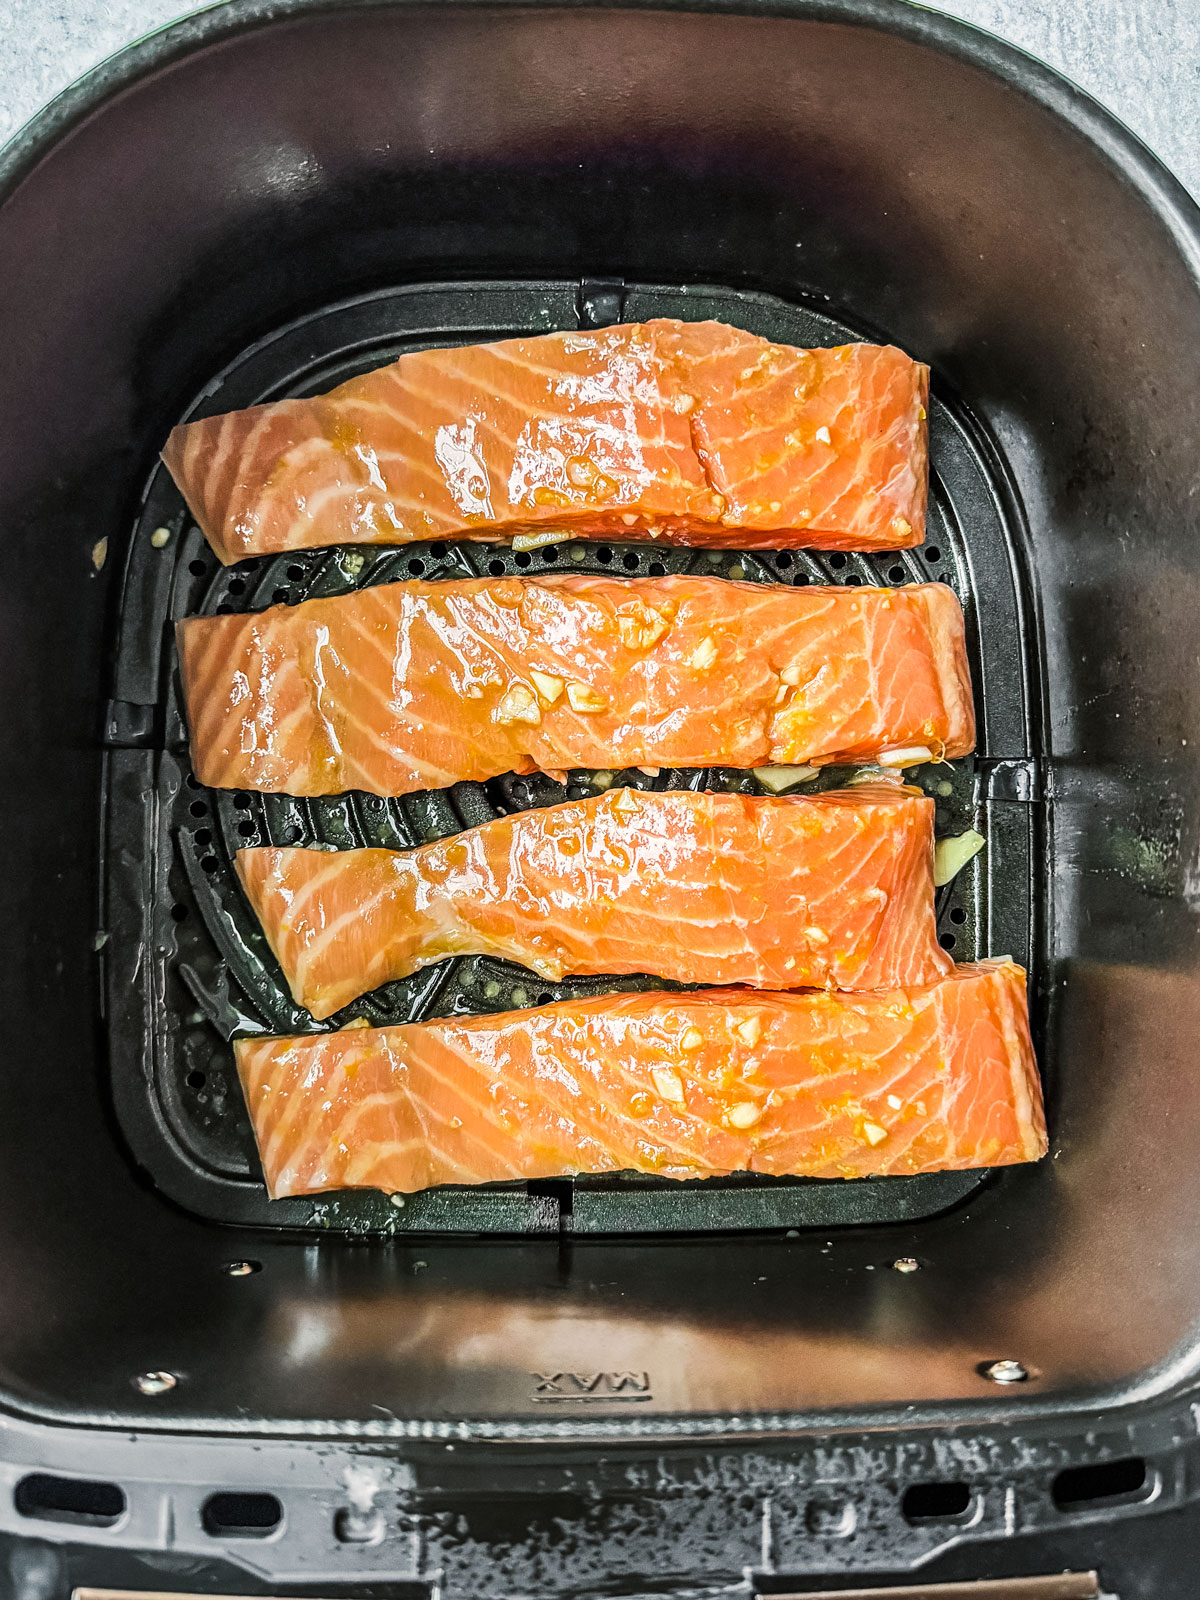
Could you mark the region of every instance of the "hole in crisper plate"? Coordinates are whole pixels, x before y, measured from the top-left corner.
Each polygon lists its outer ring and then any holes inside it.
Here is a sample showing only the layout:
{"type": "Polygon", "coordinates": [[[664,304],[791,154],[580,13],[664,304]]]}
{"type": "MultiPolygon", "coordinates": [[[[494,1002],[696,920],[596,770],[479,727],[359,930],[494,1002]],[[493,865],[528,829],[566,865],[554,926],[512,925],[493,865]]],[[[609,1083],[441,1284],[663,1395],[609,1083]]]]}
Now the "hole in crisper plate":
{"type": "Polygon", "coordinates": [[[1059,1511],[1075,1511],[1120,1500],[1144,1498],[1153,1485],[1144,1458],[1131,1456],[1062,1470],[1054,1479],[1051,1488],[1053,1502],[1059,1511]]]}
{"type": "Polygon", "coordinates": [[[213,1537],[236,1538],[265,1538],[277,1530],[283,1522],[283,1508],[277,1496],[266,1493],[224,1491],[213,1494],[206,1500],[202,1512],[202,1523],[206,1532],[213,1537]]]}
{"type": "Polygon", "coordinates": [[[932,1481],[911,1485],[905,1492],[901,1501],[902,1514],[908,1523],[922,1523],[960,1520],[969,1512],[972,1502],[972,1494],[968,1484],[960,1481],[932,1481]]]}

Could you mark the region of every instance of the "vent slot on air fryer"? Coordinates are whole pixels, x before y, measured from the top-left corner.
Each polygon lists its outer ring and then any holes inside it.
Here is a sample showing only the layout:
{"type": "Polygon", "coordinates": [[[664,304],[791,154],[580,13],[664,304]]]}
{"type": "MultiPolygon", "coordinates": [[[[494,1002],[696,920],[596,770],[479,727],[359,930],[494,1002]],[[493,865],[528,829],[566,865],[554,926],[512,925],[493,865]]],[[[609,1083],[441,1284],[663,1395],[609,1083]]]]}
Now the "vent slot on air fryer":
{"type": "Polygon", "coordinates": [[[202,1513],[202,1522],[206,1532],[214,1537],[231,1538],[266,1538],[282,1525],[283,1509],[278,1497],[269,1493],[225,1491],[212,1494],[205,1502],[202,1513]]]}
{"type": "Polygon", "coordinates": [[[1119,1501],[1144,1498],[1152,1490],[1154,1481],[1143,1457],[1127,1457],[1096,1463],[1065,1469],[1054,1478],[1051,1490],[1053,1502],[1059,1511],[1074,1512],[1119,1501]]]}
{"type": "Polygon", "coordinates": [[[971,1510],[973,1497],[969,1484],[959,1481],[945,1482],[925,1482],[912,1485],[905,1491],[901,1503],[901,1513],[909,1524],[958,1521],[963,1520],[971,1510]]]}
{"type": "Polygon", "coordinates": [[[36,1472],[21,1479],[14,1490],[14,1504],[20,1514],[27,1518],[105,1528],[114,1526],[126,1512],[126,1494],[117,1484],[99,1480],[69,1478],[36,1472]]]}

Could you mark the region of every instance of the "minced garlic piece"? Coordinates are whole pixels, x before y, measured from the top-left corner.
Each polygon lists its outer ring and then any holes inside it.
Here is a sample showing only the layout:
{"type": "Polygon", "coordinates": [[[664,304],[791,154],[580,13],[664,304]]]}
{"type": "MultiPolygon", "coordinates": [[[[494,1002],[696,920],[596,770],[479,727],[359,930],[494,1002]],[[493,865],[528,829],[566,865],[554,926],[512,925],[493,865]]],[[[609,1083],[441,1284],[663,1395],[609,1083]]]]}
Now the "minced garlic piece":
{"type": "Polygon", "coordinates": [[[685,1100],[683,1084],[678,1074],[669,1068],[658,1067],[653,1069],[651,1075],[659,1095],[664,1100],[678,1104],[684,1104],[685,1100]]]}
{"type": "Polygon", "coordinates": [[[495,720],[505,725],[519,722],[537,726],[541,720],[541,713],[533,692],[523,684],[516,684],[503,696],[495,712],[495,720]]]}
{"type": "Polygon", "coordinates": [[[985,839],[977,830],[968,830],[961,835],[939,840],[935,843],[934,862],[934,883],[938,888],[950,882],[974,856],[984,848],[985,839]]]}
{"type": "Polygon", "coordinates": [[[778,793],[816,777],[819,769],[812,766],[767,766],[752,769],[755,777],[764,787],[773,793],[778,793]]]}
{"type": "Polygon", "coordinates": [[[746,1019],[736,1026],[736,1031],[740,1039],[749,1047],[756,1045],[761,1035],[761,1019],[755,1015],[746,1019]]]}
{"type": "Polygon", "coordinates": [[[933,759],[933,751],[926,746],[910,746],[882,753],[878,758],[878,765],[885,768],[895,768],[927,762],[933,759]]]}
{"type": "Polygon", "coordinates": [[[647,606],[638,600],[622,606],[617,613],[617,630],[622,643],[627,649],[646,650],[660,639],[670,626],[670,619],[655,608],[647,606]]]}
{"type": "Polygon", "coordinates": [[[567,684],[567,696],[572,709],[581,714],[594,714],[604,711],[608,705],[608,698],[584,683],[573,681],[567,684]]]}
{"type": "Polygon", "coordinates": [[[534,670],[529,674],[541,698],[549,705],[553,705],[561,695],[565,686],[564,680],[560,677],[534,670]]]}
{"type": "Polygon", "coordinates": [[[549,529],[536,533],[515,535],[512,540],[512,551],[517,553],[563,542],[571,538],[573,534],[567,529],[549,529]]]}
{"type": "Polygon", "coordinates": [[[717,647],[712,637],[706,635],[700,642],[692,653],[688,660],[688,665],[698,670],[705,670],[714,664],[717,658],[717,647]]]}

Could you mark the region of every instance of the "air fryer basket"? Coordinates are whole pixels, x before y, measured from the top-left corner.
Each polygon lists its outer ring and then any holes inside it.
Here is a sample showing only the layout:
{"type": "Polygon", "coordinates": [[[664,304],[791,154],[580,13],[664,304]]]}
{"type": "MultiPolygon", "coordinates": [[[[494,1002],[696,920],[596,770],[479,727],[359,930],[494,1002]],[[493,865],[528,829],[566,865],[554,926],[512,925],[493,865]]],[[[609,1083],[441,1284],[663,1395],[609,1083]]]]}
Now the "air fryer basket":
{"type": "MultiPolygon", "coordinates": [[[[891,0],[621,8],[249,1],[181,23],[103,69],[33,124],[0,173],[0,514],[5,1003],[0,1008],[0,1489],[0,1530],[39,1536],[19,1559],[93,1577],[63,1541],[154,1554],[140,1587],[178,1587],[216,1555],[204,1585],[393,1580],[392,1596],[671,1588],[782,1590],[813,1573],[901,1574],[950,1545],[946,1563],[1026,1566],[1016,1535],[1055,1537],[1076,1518],[1118,1521],[1189,1502],[1197,1479],[1191,1400],[1200,1371],[1200,1174],[1197,663],[1200,232],[1192,205],[1130,137],[1067,84],[987,37],[891,0]],[[1053,1144],[1041,1165],[926,1184],[653,1186],[606,1181],[435,1195],[396,1209],[369,1195],[269,1207],[261,1197],[227,1056],[231,1032],[294,1022],[227,874],[238,840],[298,830],[331,843],[444,831],[499,807],[546,803],[561,790],[508,782],[372,809],[362,798],[300,808],[190,786],[168,642],[171,617],[427,571],[466,571],[510,555],[451,546],[371,553],[360,572],[323,553],[217,571],[154,457],[180,415],[326,384],[408,345],[657,314],[718,315],[799,342],[883,336],[933,365],[935,521],[927,549],[892,560],[726,557],[757,581],[940,575],[966,604],[983,737],[940,801],[943,830],[981,820],[988,851],[938,907],[956,955],[1009,951],[1029,961],[1053,1144]],[[206,1503],[214,1488],[276,1497],[239,1512],[206,1503]],[[1027,1374],[1007,1387],[987,1376],[1002,1357],[1027,1374]],[[73,1497],[35,1474],[85,1482],[73,1497]]],[[[354,1008],[381,1018],[553,992],[513,970],[464,962],[354,1008]]],[[[706,556],[587,545],[556,560],[611,571],[709,567],[706,556]]]]}
{"type": "MultiPolygon", "coordinates": [[[[1021,627],[1016,539],[969,428],[936,396],[931,401],[932,502],[926,543],[918,550],[870,556],[782,551],[758,554],[574,542],[514,554],[507,546],[434,543],[392,549],[301,552],[219,568],[163,466],[156,468],[129,547],[107,731],[106,832],[102,963],[107,994],[113,1097],[131,1148],[164,1192],[217,1219],[360,1233],[704,1231],[910,1220],[958,1203],[988,1179],[982,1171],[853,1184],[739,1177],[684,1185],[629,1175],[419,1193],[398,1206],[380,1193],[268,1202],[228,1042],[235,1034],[309,1032],[318,1026],[292,999],[233,873],[235,850],[247,844],[409,847],[511,811],[597,793],[592,772],[576,771],[562,785],[539,773],[384,801],[364,793],[317,800],[202,791],[189,766],[170,621],[187,614],[251,609],[398,579],[567,570],[627,575],[691,571],[757,582],[872,584],[942,579],[964,600],[981,709],[976,759],[925,766],[908,775],[936,799],[938,830],[953,834],[979,822],[990,846],[939,898],[941,943],[963,961],[997,949],[1032,966],[1031,828],[1038,787],[1028,736],[1035,681],[1021,627]]],[[[318,392],[409,347],[664,315],[720,318],[801,346],[844,341],[854,333],[826,315],[758,293],[582,283],[418,285],[373,294],[304,318],[239,358],[203,391],[208,414],[291,392],[318,392]]],[[[377,1026],[464,1012],[496,1011],[622,987],[664,987],[655,977],[548,983],[522,968],[486,959],[456,959],[353,1003],[323,1026],[334,1029],[361,1015],[377,1026]]],[[[750,772],[665,771],[655,778],[633,768],[620,779],[646,789],[688,786],[762,791],[750,772]]],[[[843,784],[854,769],[827,769],[809,789],[843,784]]]]}

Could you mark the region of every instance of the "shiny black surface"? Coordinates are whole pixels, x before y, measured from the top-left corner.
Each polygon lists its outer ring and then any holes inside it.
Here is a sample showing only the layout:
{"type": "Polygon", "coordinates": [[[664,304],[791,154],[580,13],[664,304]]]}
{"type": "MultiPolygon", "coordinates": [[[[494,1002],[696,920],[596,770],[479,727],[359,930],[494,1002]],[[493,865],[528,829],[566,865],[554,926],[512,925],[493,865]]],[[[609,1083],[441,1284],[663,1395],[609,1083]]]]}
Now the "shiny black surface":
{"type": "Polygon", "coordinates": [[[1084,98],[1004,47],[900,4],[828,2],[767,13],[345,6],[321,11],[252,5],[189,22],[46,115],[10,157],[0,218],[0,547],[5,557],[0,596],[0,836],[7,842],[0,1049],[0,1374],[9,1408],[78,1423],[409,1438],[423,1431],[617,1440],[622,1435],[958,1424],[983,1452],[1032,1418],[1180,1394],[1194,1381],[1200,1292],[1197,906],[1200,841],[1195,448],[1200,414],[1197,214],[1161,168],[1084,98]],[[1045,660],[1043,917],[1053,1157],[920,1226],[714,1240],[311,1243],[203,1223],[163,1200],[132,1161],[111,1114],[97,956],[100,762],[123,552],[155,448],[198,386],[256,339],[318,305],[404,281],[532,275],[726,283],[809,299],[931,361],[940,388],[978,418],[997,445],[996,471],[1026,532],[1024,618],[1045,660]],[[652,1402],[536,1404],[533,1372],[647,1371],[652,1402]],[[1016,1356],[1035,1376],[1006,1392],[986,1384],[978,1362],[1016,1356]],[[170,1394],[146,1399],[129,1379],[154,1368],[181,1375],[170,1394]],[[221,1263],[249,1255],[263,1271],[231,1279],[221,1263]],[[887,1264],[912,1254],[923,1268],[901,1276],[887,1264]]]}

